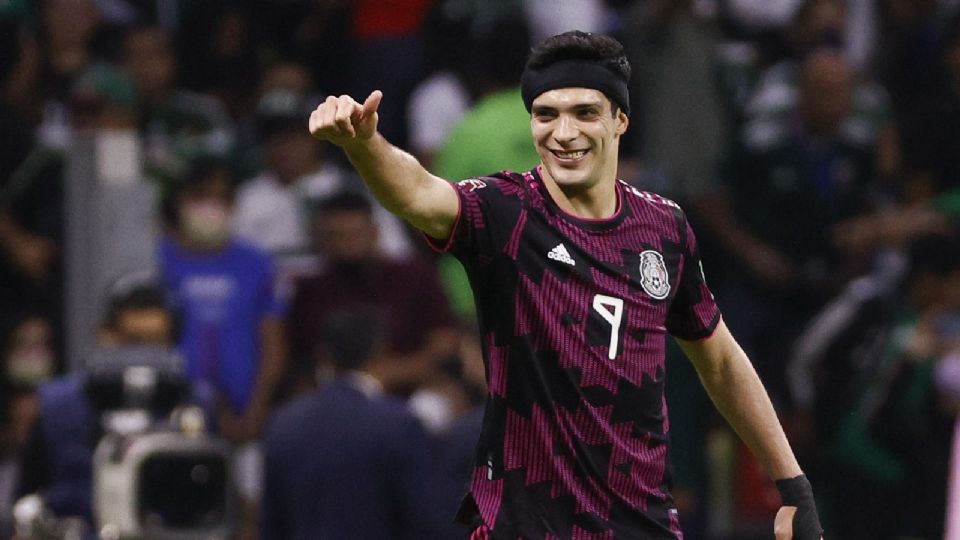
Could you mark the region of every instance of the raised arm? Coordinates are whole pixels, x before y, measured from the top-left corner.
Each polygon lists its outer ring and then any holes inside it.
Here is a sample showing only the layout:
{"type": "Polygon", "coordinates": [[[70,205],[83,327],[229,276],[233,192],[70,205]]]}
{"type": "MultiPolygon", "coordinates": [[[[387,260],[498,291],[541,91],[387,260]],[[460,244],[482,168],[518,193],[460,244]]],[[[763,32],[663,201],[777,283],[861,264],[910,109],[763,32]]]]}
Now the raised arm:
{"type": "Polygon", "coordinates": [[[312,112],[309,121],[309,131],[315,138],[328,141],[341,147],[376,199],[388,210],[406,220],[415,227],[435,238],[446,238],[451,232],[459,211],[459,202],[455,190],[449,182],[430,173],[411,155],[390,143],[378,132],[378,110],[383,94],[377,89],[361,104],[349,96],[329,97],[312,112]]]}
{"type": "Polygon", "coordinates": [[[784,506],[776,516],[776,539],[814,540],[820,538],[821,531],[811,491],[791,448],[767,393],[748,358],[722,321],[713,335],[707,339],[696,341],[677,340],[680,346],[693,363],[707,392],[717,408],[760,462],[780,490],[784,500],[784,506]]]}

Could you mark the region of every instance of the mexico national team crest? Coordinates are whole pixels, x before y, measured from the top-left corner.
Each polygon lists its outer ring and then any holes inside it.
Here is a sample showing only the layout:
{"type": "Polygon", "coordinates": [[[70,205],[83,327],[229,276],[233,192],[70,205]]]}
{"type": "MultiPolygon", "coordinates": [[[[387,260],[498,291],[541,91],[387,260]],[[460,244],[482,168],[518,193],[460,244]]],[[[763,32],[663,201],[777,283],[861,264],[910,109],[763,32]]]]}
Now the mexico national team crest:
{"type": "Polygon", "coordinates": [[[670,291],[669,277],[663,257],[659,252],[652,250],[647,250],[640,253],[640,267],[641,285],[648,294],[655,299],[661,300],[667,297],[670,291]]]}

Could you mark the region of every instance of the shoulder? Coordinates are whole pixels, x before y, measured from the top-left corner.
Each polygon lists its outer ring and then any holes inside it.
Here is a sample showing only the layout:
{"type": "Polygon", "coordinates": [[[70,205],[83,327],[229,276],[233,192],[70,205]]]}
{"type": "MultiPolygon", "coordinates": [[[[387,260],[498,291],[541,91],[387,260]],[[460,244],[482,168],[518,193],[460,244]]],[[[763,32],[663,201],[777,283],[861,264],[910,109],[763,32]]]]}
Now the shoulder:
{"type": "Polygon", "coordinates": [[[653,192],[641,190],[633,186],[622,180],[618,180],[625,198],[639,202],[640,204],[670,209],[671,211],[680,210],[679,204],[668,198],[653,192]]]}
{"type": "Polygon", "coordinates": [[[246,180],[239,185],[237,192],[237,198],[239,203],[250,198],[254,198],[277,194],[284,191],[272,175],[263,173],[246,180]]]}
{"type": "Polygon", "coordinates": [[[640,216],[646,219],[663,220],[673,224],[678,218],[685,221],[685,215],[680,205],[673,200],[653,192],[641,190],[621,180],[618,180],[624,199],[624,204],[628,204],[639,212],[640,216]]]}
{"type": "Polygon", "coordinates": [[[389,424],[399,427],[405,426],[415,425],[419,427],[419,422],[410,410],[406,402],[396,397],[385,394],[382,394],[369,400],[370,407],[378,412],[382,418],[390,420],[389,424]]]}
{"type": "Polygon", "coordinates": [[[325,269],[317,268],[315,270],[295,275],[292,279],[292,286],[297,296],[305,295],[309,296],[322,293],[330,281],[328,272],[325,269]]]}
{"type": "Polygon", "coordinates": [[[503,170],[484,176],[479,176],[468,178],[454,182],[458,190],[470,193],[477,193],[482,196],[487,195],[503,195],[520,197],[524,194],[525,179],[527,174],[509,170],[503,170]]]}
{"type": "Polygon", "coordinates": [[[41,403],[48,405],[54,405],[66,401],[72,402],[83,397],[84,377],[77,374],[69,374],[46,382],[40,386],[38,391],[41,403]]]}
{"type": "Polygon", "coordinates": [[[688,222],[686,214],[679,204],[671,199],[656,193],[648,191],[644,191],[619,180],[624,199],[624,204],[630,206],[636,219],[640,221],[643,226],[651,228],[669,237],[677,238],[684,243],[688,233],[688,222]]]}
{"type": "Polygon", "coordinates": [[[243,239],[234,238],[230,242],[227,248],[227,253],[238,257],[265,262],[269,261],[270,257],[266,251],[243,239]]]}
{"type": "Polygon", "coordinates": [[[163,276],[167,278],[173,278],[183,273],[193,266],[192,258],[178,242],[178,241],[172,233],[168,233],[163,235],[159,243],[158,258],[162,268],[163,276]]]}
{"type": "Polygon", "coordinates": [[[412,431],[423,431],[422,425],[411,411],[406,401],[397,397],[383,393],[369,396],[349,387],[334,388],[343,395],[348,395],[353,402],[351,408],[355,414],[354,423],[358,425],[376,426],[376,430],[387,438],[401,436],[412,431]]]}
{"type": "Polygon", "coordinates": [[[302,431],[302,426],[317,416],[313,413],[318,410],[318,398],[314,392],[305,396],[295,398],[277,408],[271,415],[264,431],[264,441],[266,445],[278,448],[286,446],[286,440],[302,431]]]}

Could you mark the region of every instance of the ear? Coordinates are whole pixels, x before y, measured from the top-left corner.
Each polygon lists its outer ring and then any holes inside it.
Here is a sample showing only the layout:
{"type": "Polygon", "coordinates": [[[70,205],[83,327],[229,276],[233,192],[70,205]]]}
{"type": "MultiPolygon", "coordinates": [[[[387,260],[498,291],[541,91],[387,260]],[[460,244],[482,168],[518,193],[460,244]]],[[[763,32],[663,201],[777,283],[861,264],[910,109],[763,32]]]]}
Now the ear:
{"type": "Polygon", "coordinates": [[[626,131],[629,125],[629,118],[625,112],[620,108],[617,113],[615,133],[619,136],[622,136],[626,131]]]}

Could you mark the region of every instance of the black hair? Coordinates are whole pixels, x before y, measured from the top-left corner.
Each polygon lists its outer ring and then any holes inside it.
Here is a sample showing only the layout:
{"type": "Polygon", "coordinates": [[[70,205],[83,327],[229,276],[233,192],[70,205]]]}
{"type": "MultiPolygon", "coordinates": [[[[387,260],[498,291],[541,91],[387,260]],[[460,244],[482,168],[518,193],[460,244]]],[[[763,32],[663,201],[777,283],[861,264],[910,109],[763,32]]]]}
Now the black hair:
{"type": "Polygon", "coordinates": [[[117,279],[107,291],[105,301],[106,305],[103,320],[103,325],[112,329],[116,328],[123,313],[133,311],[159,309],[168,313],[171,321],[171,342],[179,341],[181,328],[181,320],[180,313],[171,302],[167,292],[154,273],[147,271],[129,273],[117,279]]]}
{"type": "Polygon", "coordinates": [[[168,311],[169,307],[166,294],[162,287],[153,283],[138,283],[127,288],[112,291],[107,301],[107,308],[104,323],[111,328],[117,325],[121,315],[125,312],[133,310],[162,309],[168,311]]]}
{"type": "MultiPolygon", "coordinates": [[[[55,352],[56,361],[52,367],[55,373],[60,371],[59,359],[60,355],[56,354],[57,350],[55,323],[49,314],[34,306],[23,306],[10,309],[0,315],[0,383],[6,384],[6,388],[0,388],[0,395],[9,390],[12,394],[11,399],[20,393],[31,392],[36,388],[34,384],[12,380],[8,372],[8,365],[9,355],[14,345],[19,330],[28,322],[39,319],[45,323],[51,330],[51,335],[49,336],[51,349],[55,352]]],[[[0,403],[0,408],[7,406],[0,403]]],[[[0,427],[4,422],[0,420],[0,427]]]]}
{"type": "Polygon", "coordinates": [[[348,371],[362,368],[373,356],[381,345],[384,337],[384,318],[381,310],[371,306],[358,305],[333,311],[323,319],[321,326],[321,343],[336,371],[348,371]]]}
{"type": "Polygon", "coordinates": [[[235,170],[221,157],[213,155],[201,155],[190,159],[182,173],[166,179],[161,199],[160,210],[164,223],[169,227],[175,229],[179,227],[179,212],[177,206],[177,202],[180,197],[196,190],[214,178],[215,173],[223,173],[227,175],[227,183],[232,197],[236,187],[235,170]]]}
{"type": "Polygon", "coordinates": [[[279,133],[286,133],[292,131],[306,132],[303,128],[305,118],[309,117],[313,107],[313,99],[292,89],[281,88],[272,90],[260,97],[255,115],[256,129],[262,137],[269,138],[279,133]]]}
{"type": "Polygon", "coordinates": [[[548,38],[537,45],[532,49],[527,61],[527,68],[540,69],[561,61],[572,60],[584,60],[598,62],[604,67],[619,75],[625,80],[629,80],[631,75],[631,67],[622,44],[614,38],[604,34],[572,30],[548,38]]]}
{"type": "Polygon", "coordinates": [[[29,306],[21,308],[17,308],[6,310],[0,317],[0,354],[6,354],[12,346],[15,335],[23,324],[33,319],[40,318],[50,324],[50,318],[40,310],[29,306]]]}

